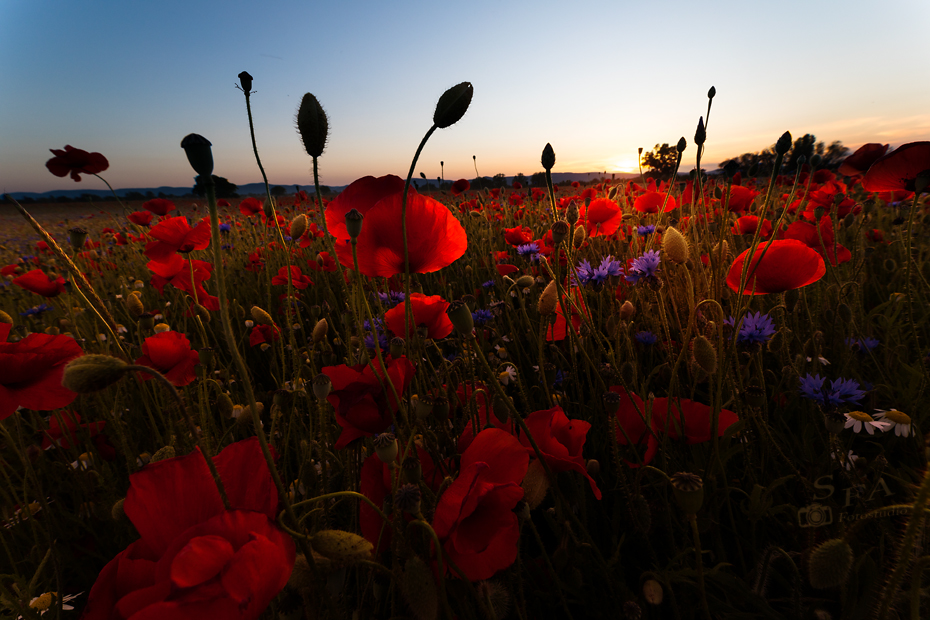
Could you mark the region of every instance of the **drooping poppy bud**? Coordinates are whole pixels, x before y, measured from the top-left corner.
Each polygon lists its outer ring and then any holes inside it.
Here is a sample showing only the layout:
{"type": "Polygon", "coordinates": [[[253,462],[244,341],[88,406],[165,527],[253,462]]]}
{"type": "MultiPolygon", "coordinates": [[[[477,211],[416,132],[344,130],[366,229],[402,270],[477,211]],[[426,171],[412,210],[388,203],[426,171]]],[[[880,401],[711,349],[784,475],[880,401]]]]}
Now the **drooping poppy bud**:
{"type": "Polygon", "coordinates": [[[111,356],[91,354],[79,357],[66,364],[62,377],[62,385],[73,392],[84,394],[99,391],[119,381],[125,375],[128,364],[124,361],[111,356]]]}
{"type": "Polygon", "coordinates": [[[307,153],[312,157],[320,157],[324,151],[328,134],[328,120],[325,112],[315,96],[307,92],[303,97],[297,113],[297,127],[307,153]]]}
{"type": "Polygon", "coordinates": [[[212,143],[204,137],[198,134],[192,133],[186,136],[181,142],[181,146],[185,151],[187,157],[192,167],[202,178],[204,183],[208,184],[212,182],[212,174],[214,166],[212,154],[212,143]]]}
{"type": "Polygon", "coordinates": [[[462,82],[444,92],[437,103],[433,119],[434,124],[439,128],[446,128],[458,122],[465,114],[469,106],[473,96],[473,85],[469,82],[462,82]]]}
{"type": "Polygon", "coordinates": [[[547,143],[542,152],[541,161],[542,165],[546,171],[550,171],[554,167],[555,161],[555,155],[554,150],[550,143],[547,143]]]}

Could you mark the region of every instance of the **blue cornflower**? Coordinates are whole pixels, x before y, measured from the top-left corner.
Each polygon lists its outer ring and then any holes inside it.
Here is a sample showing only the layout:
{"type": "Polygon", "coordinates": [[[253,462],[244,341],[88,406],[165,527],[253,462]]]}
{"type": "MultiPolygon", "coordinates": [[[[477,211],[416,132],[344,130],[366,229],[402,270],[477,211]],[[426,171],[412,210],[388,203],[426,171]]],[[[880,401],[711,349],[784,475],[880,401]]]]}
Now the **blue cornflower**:
{"type": "Polygon", "coordinates": [[[640,236],[647,236],[651,234],[655,231],[655,225],[645,225],[643,226],[638,226],[636,230],[640,236]]]}
{"type": "Polygon", "coordinates": [[[581,285],[587,284],[593,282],[597,284],[601,284],[606,281],[608,277],[622,275],[621,262],[613,260],[612,255],[607,255],[596,268],[592,267],[587,260],[582,260],[577,269],[577,278],[581,285]]]}
{"type": "Polygon", "coordinates": [[[219,227],[219,231],[222,233],[227,233],[231,231],[231,224],[227,223],[220,223],[219,227]]]}
{"type": "Polygon", "coordinates": [[[491,288],[495,286],[496,282],[492,279],[485,282],[480,285],[484,288],[491,288]]]}
{"type": "Polygon", "coordinates": [[[287,242],[289,242],[293,240],[289,235],[284,235],[284,240],[287,242]]]}
{"type": "Polygon", "coordinates": [[[387,293],[378,292],[377,294],[382,304],[385,308],[389,309],[405,301],[405,294],[400,291],[391,291],[387,293]]]}
{"type": "Polygon", "coordinates": [[[47,304],[40,304],[42,305],[35,306],[23,312],[19,312],[20,316],[31,316],[38,315],[50,310],[54,310],[54,307],[47,304]]]}
{"type": "Polygon", "coordinates": [[[635,334],[634,338],[637,342],[641,344],[650,346],[656,344],[658,341],[658,336],[650,331],[640,331],[635,334]]]}
{"type": "Polygon", "coordinates": [[[634,259],[631,267],[625,278],[629,282],[636,284],[644,277],[655,277],[661,259],[659,251],[653,250],[649,250],[639,257],[634,259]]]}
{"type": "Polygon", "coordinates": [[[472,313],[474,325],[482,325],[494,318],[494,314],[490,311],[485,309],[479,309],[472,313]]]}
{"type": "MultiPolygon", "coordinates": [[[[390,347],[389,340],[385,332],[379,330],[378,334],[379,348],[386,351],[390,347]]],[[[369,349],[374,349],[375,341],[372,333],[368,332],[364,337],[364,346],[369,349]]]]}
{"type": "Polygon", "coordinates": [[[536,242],[532,242],[527,244],[524,244],[517,246],[517,250],[518,254],[522,257],[528,257],[532,258],[532,255],[538,254],[539,248],[536,242]]]}
{"type": "Polygon", "coordinates": [[[825,387],[825,379],[818,375],[808,375],[800,379],[800,394],[806,398],[816,401],[824,406],[835,407],[843,403],[855,403],[864,397],[865,391],[860,389],[859,383],[852,379],[837,379],[831,382],[829,388],[825,387]]]}
{"type": "MultiPolygon", "coordinates": [[[[757,343],[763,343],[770,339],[776,331],[772,320],[769,315],[757,312],[754,314],[747,314],[743,319],[739,333],[737,337],[737,342],[750,344],[757,343]]],[[[723,322],[731,327],[735,327],[735,319],[731,316],[723,322]]]]}
{"type": "Polygon", "coordinates": [[[864,353],[873,350],[879,345],[880,341],[875,338],[845,338],[845,344],[850,347],[859,346],[859,351],[864,353]]]}

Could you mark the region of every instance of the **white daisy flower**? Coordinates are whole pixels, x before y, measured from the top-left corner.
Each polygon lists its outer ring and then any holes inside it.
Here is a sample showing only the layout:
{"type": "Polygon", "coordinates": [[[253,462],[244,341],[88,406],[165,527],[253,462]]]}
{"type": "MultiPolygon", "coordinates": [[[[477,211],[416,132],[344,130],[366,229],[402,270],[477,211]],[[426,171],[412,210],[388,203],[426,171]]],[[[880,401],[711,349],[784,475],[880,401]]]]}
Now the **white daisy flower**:
{"type": "Polygon", "coordinates": [[[893,426],[896,436],[908,437],[911,430],[911,417],[901,412],[893,409],[888,411],[881,410],[874,416],[877,420],[881,420],[893,426]]]}
{"type": "MultiPolygon", "coordinates": [[[[842,463],[845,467],[848,472],[855,466],[855,461],[859,459],[859,456],[854,454],[852,450],[849,450],[848,453],[842,463]]],[[[831,451],[831,458],[837,461],[837,453],[831,451]]]]}
{"type": "Polygon", "coordinates": [[[514,367],[508,365],[504,371],[499,374],[499,379],[504,386],[509,385],[509,383],[516,380],[517,376],[516,371],[514,367]]]}
{"type": "MultiPolygon", "coordinates": [[[[30,601],[29,608],[39,611],[40,615],[44,615],[48,611],[54,606],[58,606],[55,599],[59,596],[57,592],[46,592],[39,596],[34,598],[30,601]]],[[[62,610],[70,611],[75,608],[67,603],[69,603],[84,593],[84,592],[72,595],[67,595],[62,598],[62,610]]],[[[21,620],[23,616],[19,616],[16,620],[21,620]]]]}
{"type": "Polygon", "coordinates": [[[860,411],[854,411],[846,414],[845,413],[846,421],[844,428],[852,428],[855,433],[860,433],[864,428],[870,435],[874,434],[875,430],[884,431],[891,427],[891,422],[874,420],[870,415],[860,411]]]}

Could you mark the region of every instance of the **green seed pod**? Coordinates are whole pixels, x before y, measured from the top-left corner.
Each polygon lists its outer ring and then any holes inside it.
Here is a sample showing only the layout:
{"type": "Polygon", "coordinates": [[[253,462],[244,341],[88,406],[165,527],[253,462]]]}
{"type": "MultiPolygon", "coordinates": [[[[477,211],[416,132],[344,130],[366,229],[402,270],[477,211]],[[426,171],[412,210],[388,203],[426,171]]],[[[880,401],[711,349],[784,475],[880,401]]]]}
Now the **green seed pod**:
{"type": "Polygon", "coordinates": [[[447,315],[458,333],[467,336],[472,334],[474,327],[474,320],[471,312],[466,303],[460,300],[454,300],[449,306],[446,311],[447,315]]]}
{"type": "Polygon", "coordinates": [[[848,578],[854,559],[853,551],[848,543],[843,539],[831,539],[818,546],[811,554],[809,561],[809,580],[812,587],[822,589],[837,587],[843,585],[848,578]]]}
{"type": "Polygon", "coordinates": [[[670,481],[676,501],[681,509],[688,515],[695,515],[700,508],[703,502],[704,491],[702,479],[695,474],[688,472],[678,472],[671,477],[670,481]]]}
{"type": "Polygon", "coordinates": [[[297,113],[296,124],[306,152],[312,157],[320,157],[325,149],[328,133],[328,120],[325,112],[316,97],[307,92],[303,97],[297,113]]]}
{"type": "Polygon", "coordinates": [[[345,223],[347,232],[352,239],[357,239],[361,232],[364,217],[362,213],[354,208],[345,214],[345,223]]]}
{"type": "Polygon", "coordinates": [[[62,377],[61,384],[68,389],[79,394],[84,394],[99,391],[119,381],[125,375],[128,366],[125,361],[111,356],[91,354],[79,357],[69,362],[65,367],[62,377]]]}
{"type": "Polygon", "coordinates": [[[373,442],[377,456],[383,463],[391,463],[395,461],[398,453],[398,445],[395,436],[391,433],[382,433],[374,437],[373,442]]]}
{"type": "Polygon", "coordinates": [[[446,128],[458,122],[465,114],[471,102],[474,90],[473,85],[469,82],[462,82],[444,92],[437,103],[433,119],[434,124],[439,128],[446,128]]]}
{"type": "Polygon", "coordinates": [[[332,388],[332,383],[330,378],[327,374],[320,373],[313,378],[312,383],[312,389],[317,399],[322,401],[327,398],[332,388]]]}
{"type": "Polygon", "coordinates": [[[371,556],[373,545],[363,537],[350,532],[338,530],[322,530],[311,537],[311,548],[338,565],[350,565],[365,560],[369,560],[371,556]]]}
{"type": "Polygon", "coordinates": [[[79,251],[83,249],[89,233],[86,229],[80,227],[77,227],[69,229],[69,243],[75,251],[79,251]]]}

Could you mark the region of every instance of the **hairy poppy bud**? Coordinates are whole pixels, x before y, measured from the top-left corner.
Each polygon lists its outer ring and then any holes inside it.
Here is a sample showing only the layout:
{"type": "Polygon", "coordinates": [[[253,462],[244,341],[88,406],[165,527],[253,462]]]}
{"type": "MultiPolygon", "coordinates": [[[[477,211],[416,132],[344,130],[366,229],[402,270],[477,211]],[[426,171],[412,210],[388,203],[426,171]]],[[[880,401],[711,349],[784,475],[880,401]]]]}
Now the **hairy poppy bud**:
{"type": "Polygon", "coordinates": [[[717,357],[715,349],[708,339],[702,335],[700,335],[693,340],[693,354],[695,361],[700,368],[709,375],[714,374],[717,368],[717,357]]]}
{"type": "Polygon", "coordinates": [[[312,157],[317,157],[321,156],[325,148],[328,132],[328,120],[325,112],[314,95],[306,93],[303,97],[298,110],[296,124],[306,152],[312,157]]]}
{"type": "Polygon", "coordinates": [[[697,127],[694,139],[695,144],[699,146],[703,145],[706,139],[706,132],[703,120],[703,117],[700,117],[697,127]]]}
{"type": "Polygon", "coordinates": [[[553,148],[550,143],[547,143],[542,152],[541,163],[545,170],[550,171],[554,167],[555,161],[555,154],[553,148]]]}
{"type": "Polygon", "coordinates": [[[473,85],[469,82],[462,82],[444,92],[437,103],[433,119],[434,124],[439,128],[446,128],[458,122],[465,114],[469,106],[473,96],[473,85]]]}
{"type": "Polygon", "coordinates": [[[457,331],[464,336],[468,336],[472,334],[474,327],[474,320],[471,312],[466,303],[459,300],[452,301],[446,311],[449,319],[457,331]]]}
{"type": "Polygon", "coordinates": [[[548,316],[554,313],[557,303],[557,295],[556,280],[551,280],[540,296],[537,306],[538,313],[543,316],[548,316]]]}
{"type": "Polygon", "coordinates": [[[354,208],[345,214],[345,220],[346,230],[352,239],[356,239],[361,233],[364,215],[356,209],[354,208]]]}
{"type": "Polygon", "coordinates": [[[301,238],[306,231],[308,226],[307,219],[305,214],[300,214],[291,220],[289,231],[289,236],[295,240],[301,238]]]}
{"type": "Polygon", "coordinates": [[[853,552],[849,544],[843,539],[832,539],[823,543],[812,551],[809,561],[809,577],[811,586],[818,589],[837,587],[845,583],[849,575],[854,559],[853,552]]]}
{"type": "Polygon", "coordinates": [[[571,201],[566,211],[566,219],[569,225],[572,226],[578,221],[579,217],[579,209],[575,202],[571,201]]]}
{"type": "Polygon", "coordinates": [[[318,321],[314,327],[311,333],[312,340],[316,343],[321,342],[325,337],[328,331],[328,321],[324,318],[318,321]]]}
{"type": "Polygon", "coordinates": [[[573,238],[573,245],[575,249],[580,249],[586,238],[586,229],[580,225],[575,228],[573,238]]]}
{"type": "Polygon", "coordinates": [[[253,78],[248,72],[244,71],[237,75],[238,76],[242,90],[248,95],[251,91],[253,78]]]}
{"type": "Polygon", "coordinates": [[[775,145],[775,149],[776,153],[782,155],[786,154],[791,147],[792,143],[792,138],[790,132],[786,131],[777,141],[775,145]]]}
{"type": "Polygon", "coordinates": [[[0,323],[13,324],[13,320],[11,316],[7,313],[4,311],[0,310],[0,323]]]}
{"type": "Polygon", "coordinates": [[[516,282],[516,286],[521,289],[531,288],[535,283],[535,277],[531,275],[524,275],[519,278],[516,282]]]}
{"type": "Polygon", "coordinates": [[[185,151],[188,160],[195,172],[202,177],[202,182],[207,185],[212,184],[212,174],[213,170],[212,143],[208,140],[199,134],[191,133],[186,136],[181,142],[181,146],[185,151]]]}
{"type": "Polygon", "coordinates": [[[619,313],[621,320],[625,321],[629,321],[635,315],[636,309],[634,305],[628,300],[627,300],[621,305],[619,313]]]}
{"type": "Polygon", "coordinates": [[[350,565],[362,561],[370,559],[373,545],[363,537],[350,532],[338,530],[323,530],[314,535],[311,539],[312,549],[334,562],[341,565],[350,565]]]}
{"type": "Polygon", "coordinates": [[[135,291],[126,298],[125,303],[127,310],[134,318],[138,319],[145,313],[144,306],[141,300],[141,293],[135,291]]]}
{"type": "Polygon", "coordinates": [[[662,245],[666,255],[669,259],[678,264],[683,264],[688,261],[689,253],[688,244],[684,237],[678,230],[673,227],[668,227],[664,232],[662,239],[662,245]]]}
{"type": "Polygon", "coordinates": [[[274,325],[273,319],[268,312],[257,306],[253,306],[250,312],[253,319],[258,325],[274,325]]]}
{"type": "Polygon", "coordinates": [[[104,355],[89,354],[77,358],[69,362],[65,367],[62,377],[62,385],[73,392],[84,394],[99,391],[119,381],[127,371],[127,365],[125,361],[111,356],[104,355]]]}
{"type": "Polygon", "coordinates": [[[176,451],[174,447],[170,445],[167,445],[156,451],[152,456],[150,462],[153,463],[164,460],[176,457],[176,451]]]}

